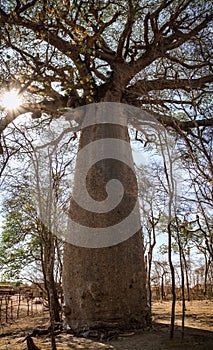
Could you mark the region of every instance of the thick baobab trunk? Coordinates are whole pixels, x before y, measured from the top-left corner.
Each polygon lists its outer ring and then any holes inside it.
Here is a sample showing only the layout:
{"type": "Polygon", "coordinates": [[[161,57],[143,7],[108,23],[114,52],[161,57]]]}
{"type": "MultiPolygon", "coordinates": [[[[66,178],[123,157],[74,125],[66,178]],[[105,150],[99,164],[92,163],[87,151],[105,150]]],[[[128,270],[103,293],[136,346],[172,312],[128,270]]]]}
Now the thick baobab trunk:
{"type": "MultiPolygon", "coordinates": [[[[147,307],[146,282],[142,232],[139,230],[128,239],[116,245],[102,248],[87,248],[65,243],[64,256],[63,286],[64,290],[65,314],[67,322],[74,331],[79,332],[95,329],[109,329],[113,328],[126,329],[134,327],[145,327],[149,318],[149,311],[147,307]]],[[[137,183],[133,180],[132,173],[125,164],[116,160],[109,159],[98,162],[87,174],[87,188],[93,198],[100,201],[106,199],[106,183],[111,179],[119,179],[126,191],[120,205],[113,210],[108,215],[92,213],[81,209],[71,200],[71,214],[76,221],[80,221],[85,226],[101,227],[111,226],[127,217],[132,209],[135,194],[137,190],[137,183]]],[[[115,125],[108,123],[88,126],[82,130],[81,135],[79,149],[80,150],[93,141],[109,138],[128,141],[128,156],[132,157],[127,127],[120,125],[115,125]]],[[[77,168],[76,177],[81,176],[81,171],[77,168]]]]}

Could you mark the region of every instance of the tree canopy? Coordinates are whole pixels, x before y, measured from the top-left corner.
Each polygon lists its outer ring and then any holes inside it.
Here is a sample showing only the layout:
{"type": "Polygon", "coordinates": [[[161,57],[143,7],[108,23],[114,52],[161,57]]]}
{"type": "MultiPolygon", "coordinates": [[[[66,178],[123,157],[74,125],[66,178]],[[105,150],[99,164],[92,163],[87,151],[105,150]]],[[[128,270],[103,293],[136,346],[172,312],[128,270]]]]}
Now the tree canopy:
{"type": "Polygon", "coordinates": [[[1,26],[1,49],[0,53],[1,67],[1,89],[5,91],[13,88],[17,89],[23,102],[19,107],[12,111],[4,108],[0,122],[0,133],[20,114],[31,112],[34,119],[46,114],[53,118],[61,115],[67,107],[72,108],[94,102],[107,101],[118,101],[139,107],[148,111],[163,124],[171,127],[180,133],[199,127],[213,125],[209,109],[210,101],[210,84],[213,79],[211,57],[211,23],[212,19],[211,1],[191,0],[127,0],[123,1],[99,0],[88,1],[80,0],[30,0],[6,0],[0,6],[1,26]]]}

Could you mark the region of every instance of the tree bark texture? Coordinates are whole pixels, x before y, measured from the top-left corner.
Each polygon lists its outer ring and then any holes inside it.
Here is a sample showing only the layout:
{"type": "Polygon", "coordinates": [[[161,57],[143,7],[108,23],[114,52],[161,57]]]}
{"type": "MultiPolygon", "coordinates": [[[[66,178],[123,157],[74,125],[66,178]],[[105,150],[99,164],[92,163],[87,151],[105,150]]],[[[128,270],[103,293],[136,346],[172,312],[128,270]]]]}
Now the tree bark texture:
{"type": "MultiPolygon", "coordinates": [[[[109,329],[113,328],[126,329],[137,327],[145,327],[149,321],[149,312],[147,306],[146,282],[142,232],[140,230],[128,239],[116,245],[102,248],[85,248],[65,243],[64,254],[63,283],[66,321],[75,332],[80,332],[93,329],[109,329]]],[[[126,165],[119,161],[107,159],[99,162],[88,171],[87,182],[87,190],[96,200],[103,201],[106,197],[106,184],[111,178],[120,180],[126,191],[119,205],[107,214],[96,214],[82,210],[72,199],[70,209],[72,216],[86,226],[92,225],[97,228],[112,225],[129,215],[133,205],[132,193],[137,191],[131,172],[126,165]]],[[[129,137],[127,127],[108,123],[88,126],[82,130],[80,139],[79,150],[91,142],[105,138],[115,138],[129,142],[129,137]]],[[[81,176],[78,168],[75,177],[81,176]]],[[[132,158],[130,145],[129,150],[132,158]]]]}

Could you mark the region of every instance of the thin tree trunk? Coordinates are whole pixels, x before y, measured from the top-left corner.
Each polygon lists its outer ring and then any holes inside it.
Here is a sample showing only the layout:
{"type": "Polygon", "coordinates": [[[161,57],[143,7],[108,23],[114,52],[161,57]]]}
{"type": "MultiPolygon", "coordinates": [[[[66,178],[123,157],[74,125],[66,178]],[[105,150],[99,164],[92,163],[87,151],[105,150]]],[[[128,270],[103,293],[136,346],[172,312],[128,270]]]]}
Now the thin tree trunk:
{"type": "Polygon", "coordinates": [[[43,246],[41,250],[41,257],[42,265],[44,280],[45,288],[47,292],[48,300],[49,311],[50,321],[50,330],[52,350],[57,350],[56,346],[55,335],[55,324],[61,321],[60,316],[60,308],[55,280],[54,279],[54,263],[55,259],[54,242],[54,238],[51,233],[47,231],[45,227],[42,227],[44,231],[42,235],[43,239],[43,246]]]}
{"type": "MultiPolygon", "coordinates": [[[[178,244],[179,252],[179,256],[181,272],[181,283],[182,301],[182,326],[181,333],[182,339],[184,338],[184,334],[185,320],[185,281],[184,274],[183,257],[183,250],[181,244],[180,235],[178,229],[177,231],[178,244]]],[[[177,220],[176,221],[177,223],[177,220]]],[[[186,268],[186,265],[185,266],[186,268]]]]}
{"type": "Polygon", "coordinates": [[[19,317],[20,308],[21,300],[21,290],[19,289],[18,295],[18,299],[17,314],[17,320],[19,317]]]}
{"type": "Polygon", "coordinates": [[[187,300],[190,301],[190,289],[189,282],[188,271],[188,267],[185,255],[183,251],[182,250],[182,255],[184,262],[185,268],[186,278],[187,294],[187,300]]]}
{"type": "Polygon", "coordinates": [[[170,336],[171,340],[174,336],[174,332],[175,314],[176,294],[175,289],[175,275],[174,266],[172,260],[172,238],[171,225],[171,221],[168,225],[168,258],[170,267],[172,283],[172,304],[171,315],[170,334],[170,336]]]}
{"type": "MultiPolygon", "coordinates": [[[[60,306],[59,302],[57,289],[54,277],[54,258],[55,260],[54,251],[54,237],[52,237],[51,233],[47,232],[43,232],[43,236],[47,239],[43,241],[43,245],[41,251],[41,255],[42,269],[44,278],[44,282],[45,288],[47,292],[48,297],[48,301],[49,307],[51,303],[51,305],[52,311],[54,315],[54,319],[56,323],[61,321],[60,314],[60,306]]],[[[45,227],[44,230],[46,230],[45,227]]]]}
{"type": "Polygon", "coordinates": [[[165,300],[164,299],[164,273],[161,277],[161,301],[165,300]]]}
{"type": "Polygon", "coordinates": [[[156,243],[155,226],[157,224],[155,224],[153,216],[152,217],[151,225],[152,227],[152,236],[150,231],[149,236],[149,238],[150,242],[148,254],[148,298],[150,309],[150,314],[152,311],[152,298],[151,281],[151,271],[152,265],[153,251],[156,243]]]}
{"type": "Polygon", "coordinates": [[[48,298],[49,311],[50,319],[50,328],[51,340],[52,350],[58,350],[56,349],[55,332],[55,323],[60,321],[59,305],[57,293],[52,269],[51,266],[47,266],[46,275],[46,282],[45,282],[47,290],[48,298]]]}
{"type": "Polygon", "coordinates": [[[204,254],[205,260],[205,265],[204,280],[204,296],[206,299],[207,293],[207,281],[209,266],[209,264],[206,254],[204,254]]]}

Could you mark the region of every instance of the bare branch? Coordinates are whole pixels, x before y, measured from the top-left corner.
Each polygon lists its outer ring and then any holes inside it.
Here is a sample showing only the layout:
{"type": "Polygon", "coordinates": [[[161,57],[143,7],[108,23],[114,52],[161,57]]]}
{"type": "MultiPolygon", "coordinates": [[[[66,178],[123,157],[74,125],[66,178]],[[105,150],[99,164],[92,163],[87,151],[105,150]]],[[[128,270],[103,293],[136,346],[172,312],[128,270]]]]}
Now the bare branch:
{"type": "Polygon", "coordinates": [[[170,89],[174,90],[178,89],[182,89],[186,90],[191,89],[198,89],[206,86],[206,84],[209,84],[213,82],[213,75],[208,75],[210,76],[199,77],[201,78],[187,79],[171,79],[161,78],[153,80],[138,80],[135,84],[131,86],[126,89],[127,94],[131,93],[137,93],[146,94],[150,91],[155,90],[161,90],[170,89]]]}

